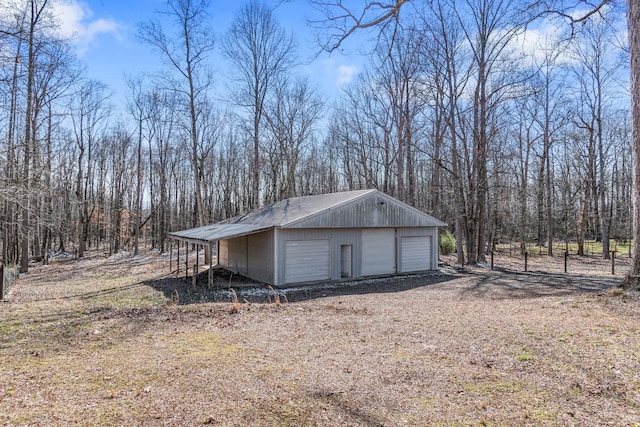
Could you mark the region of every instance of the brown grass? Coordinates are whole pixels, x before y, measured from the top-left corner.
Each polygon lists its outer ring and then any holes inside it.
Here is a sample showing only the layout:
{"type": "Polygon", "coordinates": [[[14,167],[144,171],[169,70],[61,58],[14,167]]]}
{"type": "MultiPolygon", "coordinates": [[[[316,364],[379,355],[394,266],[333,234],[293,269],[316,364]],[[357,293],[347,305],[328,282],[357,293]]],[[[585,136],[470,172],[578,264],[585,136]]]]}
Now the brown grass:
{"type": "Polygon", "coordinates": [[[636,294],[613,290],[616,281],[605,275],[522,274],[476,269],[467,272],[368,282],[350,292],[325,290],[308,294],[299,302],[207,303],[203,292],[191,294],[191,283],[167,274],[168,257],[153,255],[142,257],[105,258],[97,256],[79,261],[53,261],[49,267],[36,267],[19,280],[0,309],[0,425],[161,425],[280,426],[565,425],[602,425],[633,426],[640,422],[640,300],[636,294]]]}

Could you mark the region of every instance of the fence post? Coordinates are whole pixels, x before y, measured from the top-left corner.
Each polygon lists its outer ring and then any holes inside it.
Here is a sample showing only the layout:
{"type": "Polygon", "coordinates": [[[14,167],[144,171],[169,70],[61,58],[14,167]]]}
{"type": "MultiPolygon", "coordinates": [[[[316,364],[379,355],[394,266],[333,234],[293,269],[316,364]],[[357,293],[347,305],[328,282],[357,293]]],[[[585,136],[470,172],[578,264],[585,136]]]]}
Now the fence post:
{"type": "Polygon", "coordinates": [[[494,253],[492,250],[491,255],[491,269],[493,272],[494,268],[494,253]]]}
{"type": "Polygon", "coordinates": [[[567,273],[568,255],[568,251],[565,251],[564,256],[564,273],[567,273]]]}
{"type": "Polygon", "coordinates": [[[525,251],[524,258],[525,256],[525,263],[524,268],[525,272],[528,272],[528,251],[525,251]]]}
{"type": "Polygon", "coordinates": [[[3,300],[4,298],[5,289],[4,288],[4,263],[0,263],[0,300],[3,300]]]}

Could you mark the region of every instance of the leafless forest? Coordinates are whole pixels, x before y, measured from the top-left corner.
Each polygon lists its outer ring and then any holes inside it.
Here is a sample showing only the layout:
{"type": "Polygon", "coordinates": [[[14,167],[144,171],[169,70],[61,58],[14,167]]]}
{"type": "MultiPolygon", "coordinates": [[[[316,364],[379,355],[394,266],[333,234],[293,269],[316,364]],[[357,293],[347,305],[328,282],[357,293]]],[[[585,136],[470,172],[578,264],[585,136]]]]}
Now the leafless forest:
{"type": "MultiPolygon", "coordinates": [[[[126,76],[127,100],[121,105],[109,96],[110,88],[86,75],[69,42],[56,37],[51,0],[20,0],[20,7],[0,11],[0,215],[3,258],[27,271],[30,259],[43,259],[53,251],[74,252],[81,258],[86,250],[99,245],[115,253],[126,249],[136,253],[143,238],[162,251],[167,250],[167,232],[217,221],[292,196],[375,187],[449,223],[466,262],[482,261],[493,245],[505,242],[543,244],[551,256],[554,241],[577,241],[579,253],[587,240],[599,239],[608,257],[610,240],[627,241],[632,235],[630,98],[626,22],[623,2],[611,1],[584,21],[573,25],[560,13],[544,14],[528,1],[452,1],[413,2],[374,33],[367,68],[332,101],[299,70],[309,54],[298,47],[297,36],[279,24],[277,7],[255,0],[240,5],[233,22],[218,22],[207,0],[166,0],[167,21],[140,22],[137,39],[165,59],[166,67],[148,75],[126,76]],[[213,57],[227,60],[235,79],[222,82],[212,71],[213,57]]],[[[319,19],[310,23],[325,50],[331,50],[344,35],[351,17],[325,13],[339,2],[312,1],[319,19]]]]}

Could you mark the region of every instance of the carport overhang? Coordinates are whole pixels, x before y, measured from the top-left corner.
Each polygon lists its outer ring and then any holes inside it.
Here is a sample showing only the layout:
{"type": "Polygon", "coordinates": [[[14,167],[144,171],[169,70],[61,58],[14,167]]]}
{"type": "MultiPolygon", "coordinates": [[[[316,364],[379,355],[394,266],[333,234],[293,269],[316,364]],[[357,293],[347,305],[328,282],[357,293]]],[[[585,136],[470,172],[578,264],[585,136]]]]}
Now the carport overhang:
{"type": "MultiPolygon", "coordinates": [[[[252,224],[212,224],[210,225],[169,233],[170,239],[185,243],[203,246],[209,250],[209,266],[208,283],[210,288],[212,284],[212,270],[213,272],[212,254],[214,246],[220,241],[241,237],[261,232],[274,228],[274,225],[252,224]]],[[[179,246],[178,248],[178,258],[179,256],[179,246]]]]}
{"type": "Polygon", "coordinates": [[[214,224],[186,230],[169,233],[169,237],[172,239],[206,246],[211,245],[218,241],[230,239],[244,236],[264,231],[275,227],[271,225],[267,226],[260,224],[214,224]]]}

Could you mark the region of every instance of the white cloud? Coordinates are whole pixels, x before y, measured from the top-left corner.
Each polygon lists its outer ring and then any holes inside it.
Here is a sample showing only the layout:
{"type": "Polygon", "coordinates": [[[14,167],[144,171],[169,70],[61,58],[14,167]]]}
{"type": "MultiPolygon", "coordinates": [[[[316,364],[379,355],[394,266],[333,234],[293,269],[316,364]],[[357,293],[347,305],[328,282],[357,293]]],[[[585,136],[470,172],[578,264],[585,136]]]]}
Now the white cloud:
{"type": "Polygon", "coordinates": [[[76,47],[77,53],[81,56],[86,53],[97,36],[105,34],[110,34],[118,38],[120,37],[121,27],[115,20],[101,18],[97,19],[93,19],[93,13],[87,4],[81,1],[75,0],[62,2],[60,1],[54,3],[54,15],[59,23],[58,34],[60,37],[71,39],[76,47]]]}
{"type": "Polygon", "coordinates": [[[549,56],[555,56],[551,53],[558,51],[556,58],[556,63],[569,63],[573,60],[569,56],[566,44],[568,39],[562,34],[562,28],[549,21],[547,21],[540,25],[534,28],[531,27],[519,34],[510,42],[511,48],[516,52],[523,53],[529,66],[539,65],[545,63],[549,56]]]}
{"type": "Polygon", "coordinates": [[[350,83],[353,79],[359,72],[359,68],[355,65],[338,65],[336,72],[336,76],[337,86],[341,87],[350,83]]]}

